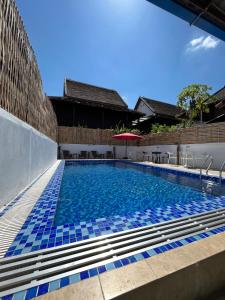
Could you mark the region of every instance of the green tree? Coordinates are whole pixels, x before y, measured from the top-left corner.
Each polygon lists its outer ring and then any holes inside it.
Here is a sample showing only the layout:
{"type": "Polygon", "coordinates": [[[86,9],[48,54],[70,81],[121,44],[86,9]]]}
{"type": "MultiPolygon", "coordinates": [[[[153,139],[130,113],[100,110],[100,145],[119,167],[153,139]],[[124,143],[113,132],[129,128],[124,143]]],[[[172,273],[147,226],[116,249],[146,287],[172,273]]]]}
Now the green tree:
{"type": "Polygon", "coordinates": [[[206,101],[209,97],[212,98],[212,97],[209,93],[209,91],[213,89],[210,86],[202,84],[191,84],[183,89],[181,93],[178,96],[178,100],[177,105],[183,109],[186,113],[186,115],[189,119],[190,120],[198,116],[200,117],[200,121],[202,122],[203,112],[208,113],[209,111],[208,105],[206,101]]]}

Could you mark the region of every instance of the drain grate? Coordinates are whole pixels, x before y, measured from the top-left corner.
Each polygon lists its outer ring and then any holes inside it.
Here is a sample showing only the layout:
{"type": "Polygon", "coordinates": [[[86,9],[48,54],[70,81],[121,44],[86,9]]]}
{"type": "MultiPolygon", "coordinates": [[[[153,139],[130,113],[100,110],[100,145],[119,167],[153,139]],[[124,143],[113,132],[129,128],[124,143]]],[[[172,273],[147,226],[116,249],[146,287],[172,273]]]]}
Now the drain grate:
{"type": "Polygon", "coordinates": [[[0,278],[0,297],[23,290],[48,282],[62,278],[85,270],[103,265],[131,255],[175,241],[208,231],[225,225],[225,209],[219,209],[213,211],[164,222],[121,232],[98,237],[83,241],[52,248],[46,249],[11,257],[0,259],[0,267],[1,271],[0,278]]]}

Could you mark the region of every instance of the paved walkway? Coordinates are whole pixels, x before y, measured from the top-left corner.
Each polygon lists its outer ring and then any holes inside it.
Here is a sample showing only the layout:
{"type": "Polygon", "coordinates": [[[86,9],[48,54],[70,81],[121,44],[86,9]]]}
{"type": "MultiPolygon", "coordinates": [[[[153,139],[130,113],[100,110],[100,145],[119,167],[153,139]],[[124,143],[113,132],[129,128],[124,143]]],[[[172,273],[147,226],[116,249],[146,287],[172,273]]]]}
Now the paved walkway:
{"type": "MultiPolygon", "coordinates": [[[[184,167],[185,166],[170,164],[159,164],[147,161],[143,161],[145,162],[141,162],[141,164],[151,165],[154,166],[158,166],[162,168],[167,168],[177,170],[199,174],[200,173],[200,169],[192,169],[184,167]]],[[[219,171],[217,170],[209,170],[208,175],[217,176],[219,176],[219,171]]],[[[204,169],[202,170],[203,174],[206,174],[206,170],[204,169]]],[[[225,177],[225,172],[222,172],[222,176],[225,177]]]]}
{"type": "Polygon", "coordinates": [[[225,233],[221,233],[207,238],[146,259],[99,275],[76,283],[39,297],[34,298],[38,300],[100,300],[119,299],[123,300],[150,299],[154,300],[187,299],[224,300],[224,289],[218,293],[212,293],[224,286],[224,279],[225,273],[224,269],[225,247],[225,233]],[[205,298],[209,295],[213,296],[205,298]]]}

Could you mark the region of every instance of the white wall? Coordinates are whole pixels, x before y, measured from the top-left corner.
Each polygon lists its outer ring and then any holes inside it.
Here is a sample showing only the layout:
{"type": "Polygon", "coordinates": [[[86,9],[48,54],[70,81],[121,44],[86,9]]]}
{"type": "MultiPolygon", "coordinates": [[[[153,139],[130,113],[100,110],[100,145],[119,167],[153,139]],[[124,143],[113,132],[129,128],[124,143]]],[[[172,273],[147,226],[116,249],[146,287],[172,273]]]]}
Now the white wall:
{"type": "Polygon", "coordinates": [[[57,144],[50,139],[33,128],[24,122],[15,117],[11,114],[0,108],[0,208],[11,200],[22,190],[57,160],[57,144]]]}
{"type": "MultiPolygon", "coordinates": [[[[213,169],[214,169],[218,170],[225,159],[225,143],[207,143],[205,144],[186,144],[180,145],[180,150],[181,154],[185,155],[187,153],[191,153],[194,159],[194,167],[198,168],[201,167],[203,162],[206,155],[212,155],[213,159],[213,163],[211,167],[213,169]]],[[[174,153],[175,156],[177,152],[177,145],[156,145],[154,146],[142,146],[132,150],[130,146],[130,151],[132,151],[132,158],[135,159],[135,155],[138,156],[135,153],[135,150],[139,152],[139,158],[142,151],[149,153],[150,155],[152,151],[159,151],[163,153],[168,152],[174,153]]]]}
{"type": "Polygon", "coordinates": [[[220,169],[221,165],[225,159],[225,143],[209,143],[205,144],[197,144],[183,145],[181,146],[181,150],[185,152],[186,145],[187,146],[188,146],[191,152],[197,157],[198,155],[207,154],[212,155],[213,159],[213,163],[212,168],[215,169],[220,169]]]}
{"type": "MultiPolygon", "coordinates": [[[[209,143],[205,144],[199,144],[181,145],[180,147],[181,151],[184,155],[187,151],[192,153],[194,158],[203,158],[201,159],[195,159],[195,168],[201,167],[203,161],[205,156],[209,154],[213,156],[214,161],[212,165],[212,169],[219,169],[222,163],[225,159],[225,143],[209,143]]],[[[159,151],[163,153],[170,152],[176,156],[177,150],[177,145],[156,145],[152,146],[129,146],[127,151],[128,157],[134,160],[143,160],[143,151],[150,155],[154,151],[159,151]]],[[[86,151],[90,151],[94,150],[100,153],[104,153],[107,151],[113,151],[113,146],[104,145],[68,144],[61,144],[61,150],[68,150],[72,153],[79,153],[83,150],[86,151]]],[[[123,158],[125,155],[125,146],[115,146],[116,150],[116,158],[123,158]]]]}
{"type": "MultiPolygon", "coordinates": [[[[71,154],[80,153],[80,151],[96,151],[99,153],[106,153],[106,151],[112,151],[113,153],[113,147],[115,147],[116,151],[116,158],[120,159],[124,157],[125,155],[125,146],[121,145],[121,146],[116,145],[116,146],[107,145],[79,144],[60,144],[61,151],[66,150],[70,151],[71,154]]],[[[146,152],[157,151],[157,146],[128,146],[127,151],[128,157],[134,160],[142,160],[143,158],[143,151],[146,152]]],[[[171,146],[166,145],[165,147],[162,146],[160,151],[165,152],[170,151],[172,153],[176,146],[171,145],[171,146]]]]}

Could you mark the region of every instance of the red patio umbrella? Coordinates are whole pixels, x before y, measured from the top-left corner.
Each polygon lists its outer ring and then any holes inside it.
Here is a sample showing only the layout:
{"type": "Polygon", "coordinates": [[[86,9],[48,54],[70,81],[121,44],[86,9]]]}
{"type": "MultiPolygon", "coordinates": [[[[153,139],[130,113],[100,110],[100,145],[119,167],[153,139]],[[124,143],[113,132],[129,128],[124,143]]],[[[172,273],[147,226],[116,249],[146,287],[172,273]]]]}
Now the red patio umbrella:
{"type": "Polygon", "coordinates": [[[127,158],[127,141],[130,140],[139,140],[144,138],[140,136],[135,134],[129,133],[123,133],[121,134],[113,135],[113,138],[120,139],[120,140],[124,140],[126,141],[125,148],[125,158],[127,158]]]}

